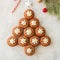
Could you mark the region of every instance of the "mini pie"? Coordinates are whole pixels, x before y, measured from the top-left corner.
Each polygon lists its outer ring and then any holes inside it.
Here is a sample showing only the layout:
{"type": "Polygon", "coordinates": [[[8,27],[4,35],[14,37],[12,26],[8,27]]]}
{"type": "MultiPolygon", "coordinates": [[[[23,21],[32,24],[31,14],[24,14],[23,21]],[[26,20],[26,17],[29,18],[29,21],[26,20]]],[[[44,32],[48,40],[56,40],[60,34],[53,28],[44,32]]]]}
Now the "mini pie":
{"type": "Polygon", "coordinates": [[[14,36],[21,36],[22,34],[22,28],[19,27],[21,26],[17,26],[13,28],[12,33],[14,36]]]}
{"type": "Polygon", "coordinates": [[[29,27],[28,27],[24,29],[24,34],[25,36],[30,38],[30,37],[34,35],[34,31],[33,28],[29,27]]]}
{"type": "Polygon", "coordinates": [[[25,28],[28,27],[28,20],[26,18],[22,18],[19,22],[19,24],[21,28],[25,28]]]}
{"type": "Polygon", "coordinates": [[[50,37],[46,36],[44,36],[40,39],[40,43],[42,46],[46,46],[50,45],[51,41],[50,37]]]}
{"type": "Polygon", "coordinates": [[[33,46],[29,45],[27,46],[25,46],[25,53],[29,56],[33,55],[35,52],[35,48],[33,46]]]}
{"type": "Polygon", "coordinates": [[[18,43],[20,46],[24,46],[28,45],[28,38],[24,36],[20,36],[18,39],[18,43]]]}
{"type": "Polygon", "coordinates": [[[25,11],[24,14],[25,18],[30,19],[32,19],[34,16],[34,12],[30,9],[29,9],[25,11]]]}
{"type": "Polygon", "coordinates": [[[46,33],[45,29],[42,27],[40,26],[36,28],[35,31],[36,35],[40,37],[44,36],[46,33]]]}
{"type": "Polygon", "coordinates": [[[39,45],[39,37],[35,36],[32,36],[30,39],[30,44],[33,46],[35,46],[39,45]]]}
{"type": "Polygon", "coordinates": [[[30,21],[30,27],[35,28],[39,26],[39,20],[36,18],[32,18],[30,21]]]}
{"type": "Polygon", "coordinates": [[[17,45],[17,43],[18,39],[16,37],[12,36],[8,38],[7,43],[9,46],[13,47],[17,45]]]}

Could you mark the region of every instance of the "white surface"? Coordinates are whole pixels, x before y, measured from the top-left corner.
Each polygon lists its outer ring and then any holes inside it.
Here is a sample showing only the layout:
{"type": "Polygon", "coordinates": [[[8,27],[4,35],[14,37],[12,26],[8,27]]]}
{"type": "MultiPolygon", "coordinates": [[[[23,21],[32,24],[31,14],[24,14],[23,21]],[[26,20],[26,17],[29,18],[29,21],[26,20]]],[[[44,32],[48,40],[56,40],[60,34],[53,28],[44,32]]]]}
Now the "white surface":
{"type": "Polygon", "coordinates": [[[12,28],[18,24],[19,19],[23,17],[23,14],[26,9],[27,9],[25,5],[25,2],[28,0],[22,0],[20,4],[15,12],[16,13],[13,13],[12,15],[11,10],[15,5],[14,1],[12,0],[0,0],[0,60],[60,60],[60,23],[59,19],[58,21],[56,17],[51,15],[48,13],[44,13],[42,12],[42,8],[45,7],[44,3],[40,3],[39,5],[36,1],[37,0],[31,0],[33,1],[33,5],[32,9],[35,11],[35,15],[40,21],[41,25],[45,27],[47,34],[48,35],[50,36],[52,41],[51,45],[45,48],[45,47],[40,46],[36,47],[36,51],[34,55],[32,56],[27,56],[24,52],[24,48],[23,48],[19,46],[13,47],[13,48],[8,46],[6,42],[8,37],[12,34],[11,33],[12,28]]]}

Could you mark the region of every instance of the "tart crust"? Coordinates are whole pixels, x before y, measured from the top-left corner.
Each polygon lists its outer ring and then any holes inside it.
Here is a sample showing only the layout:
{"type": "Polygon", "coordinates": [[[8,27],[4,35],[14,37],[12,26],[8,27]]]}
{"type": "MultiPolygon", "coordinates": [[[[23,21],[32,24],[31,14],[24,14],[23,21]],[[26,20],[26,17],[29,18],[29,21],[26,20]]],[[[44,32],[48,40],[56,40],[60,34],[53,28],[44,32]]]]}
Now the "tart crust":
{"type": "Polygon", "coordinates": [[[21,36],[22,35],[22,31],[23,29],[19,26],[17,26],[13,28],[12,33],[14,36],[21,36]]]}
{"type": "Polygon", "coordinates": [[[39,20],[36,18],[32,18],[30,21],[30,27],[35,28],[39,26],[39,20]]]}
{"type": "Polygon", "coordinates": [[[23,47],[27,45],[28,45],[28,38],[24,36],[20,36],[18,39],[18,45],[22,46],[23,47]]]}
{"type": "Polygon", "coordinates": [[[33,36],[34,34],[34,30],[32,29],[34,28],[28,27],[24,29],[24,35],[29,38],[33,36]]]}
{"type": "Polygon", "coordinates": [[[46,36],[44,36],[40,39],[40,43],[42,46],[46,46],[50,45],[51,41],[50,37],[46,36]]]}
{"type": "Polygon", "coordinates": [[[33,46],[29,45],[27,46],[25,46],[25,51],[26,55],[30,56],[34,54],[35,52],[35,48],[33,46]]]}
{"type": "Polygon", "coordinates": [[[30,39],[30,44],[33,46],[35,46],[39,45],[39,37],[35,36],[32,36],[30,39]]]}
{"type": "Polygon", "coordinates": [[[17,44],[18,39],[16,37],[12,36],[7,39],[7,44],[12,47],[16,46],[17,44]]]}
{"type": "Polygon", "coordinates": [[[46,33],[45,28],[44,28],[41,26],[40,26],[36,28],[35,31],[36,35],[40,37],[44,36],[46,33]]]}
{"type": "Polygon", "coordinates": [[[29,9],[27,9],[24,13],[25,18],[30,19],[32,19],[34,17],[34,13],[33,10],[29,9]]]}
{"type": "Polygon", "coordinates": [[[22,18],[21,20],[20,18],[19,25],[21,28],[25,28],[28,27],[28,22],[29,24],[28,19],[24,18],[22,18]]]}

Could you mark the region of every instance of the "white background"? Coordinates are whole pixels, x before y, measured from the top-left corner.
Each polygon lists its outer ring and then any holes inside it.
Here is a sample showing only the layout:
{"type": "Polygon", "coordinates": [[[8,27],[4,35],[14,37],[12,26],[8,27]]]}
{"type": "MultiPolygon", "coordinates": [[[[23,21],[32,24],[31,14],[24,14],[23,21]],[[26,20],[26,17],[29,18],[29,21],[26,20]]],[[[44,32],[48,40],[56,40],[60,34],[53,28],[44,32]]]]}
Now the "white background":
{"type": "Polygon", "coordinates": [[[12,14],[11,11],[16,4],[13,0],[0,0],[0,60],[60,60],[60,21],[58,20],[56,16],[51,15],[48,13],[43,13],[42,10],[45,6],[45,4],[43,2],[39,4],[36,0],[30,0],[33,2],[33,6],[31,7],[32,11],[33,9],[35,13],[35,17],[36,17],[40,20],[40,24],[45,27],[47,34],[48,35],[51,37],[51,41],[52,41],[51,45],[47,47],[43,47],[40,45],[37,47],[36,48],[35,54],[32,56],[27,56],[24,52],[24,48],[19,46],[13,47],[13,48],[8,46],[6,42],[8,37],[12,35],[11,34],[12,28],[16,26],[17,25],[20,18],[24,17],[24,12],[27,8],[25,4],[25,2],[28,0],[22,0],[16,11],[12,14]]]}

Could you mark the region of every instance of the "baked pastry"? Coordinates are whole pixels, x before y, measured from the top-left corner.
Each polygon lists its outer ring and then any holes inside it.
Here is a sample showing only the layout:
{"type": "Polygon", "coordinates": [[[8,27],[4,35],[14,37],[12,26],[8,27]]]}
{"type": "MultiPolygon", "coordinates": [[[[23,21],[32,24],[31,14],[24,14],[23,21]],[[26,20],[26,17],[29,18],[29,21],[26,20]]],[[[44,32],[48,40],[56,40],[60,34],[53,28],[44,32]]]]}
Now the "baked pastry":
{"type": "Polygon", "coordinates": [[[30,9],[27,9],[24,13],[24,18],[21,18],[18,25],[20,25],[15,27],[14,27],[12,31],[12,36],[8,38],[7,43],[9,46],[13,47],[17,45],[18,43],[18,45],[26,48],[24,48],[26,55],[30,56],[34,54],[35,52],[35,47],[39,45],[40,43],[42,46],[46,46],[50,45],[51,41],[51,40],[47,35],[46,37],[46,32],[44,28],[41,26],[38,25],[40,24],[38,19],[36,18],[34,18],[34,11],[30,9]]]}
{"type": "Polygon", "coordinates": [[[18,36],[22,35],[22,28],[19,27],[21,26],[17,26],[13,28],[12,33],[14,36],[18,36]]]}
{"type": "Polygon", "coordinates": [[[29,56],[33,55],[35,52],[35,48],[33,46],[29,45],[27,46],[25,46],[25,53],[29,56]]]}
{"type": "Polygon", "coordinates": [[[18,45],[23,46],[24,46],[28,45],[28,38],[24,36],[20,36],[18,39],[18,45]]]}
{"type": "Polygon", "coordinates": [[[36,28],[35,31],[36,35],[40,37],[44,36],[46,33],[45,29],[42,27],[40,26],[36,28]]]}
{"type": "Polygon", "coordinates": [[[24,29],[24,34],[25,36],[30,38],[30,37],[34,35],[34,30],[30,27],[28,27],[24,29]]]}
{"type": "Polygon", "coordinates": [[[32,18],[30,21],[30,27],[35,28],[39,26],[39,20],[36,18],[32,18]]]}
{"type": "Polygon", "coordinates": [[[30,19],[32,19],[34,17],[34,13],[31,9],[27,9],[24,13],[25,18],[30,19]]]}
{"type": "Polygon", "coordinates": [[[22,18],[19,22],[19,26],[22,28],[24,28],[28,27],[28,20],[26,18],[22,18]]]}
{"type": "Polygon", "coordinates": [[[40,43],[42,46],[46,46],[50,45],[51,41],[50,37],[46,36],[44,36],[40,39],[40,43]]]}
{"type": "Polygon", "coordinates": [[[39,37],[35,36],[32,36],[30,39],[30,44],[33,46],[37,46],[39,43],[39,37]]]}
{"type": "Polygon", "coordinates": [[[16,37],[12,36],[8,38],[7,43],[9,46],[13,47],[17,45],[17,43],[18,39],[16,37]]]}

